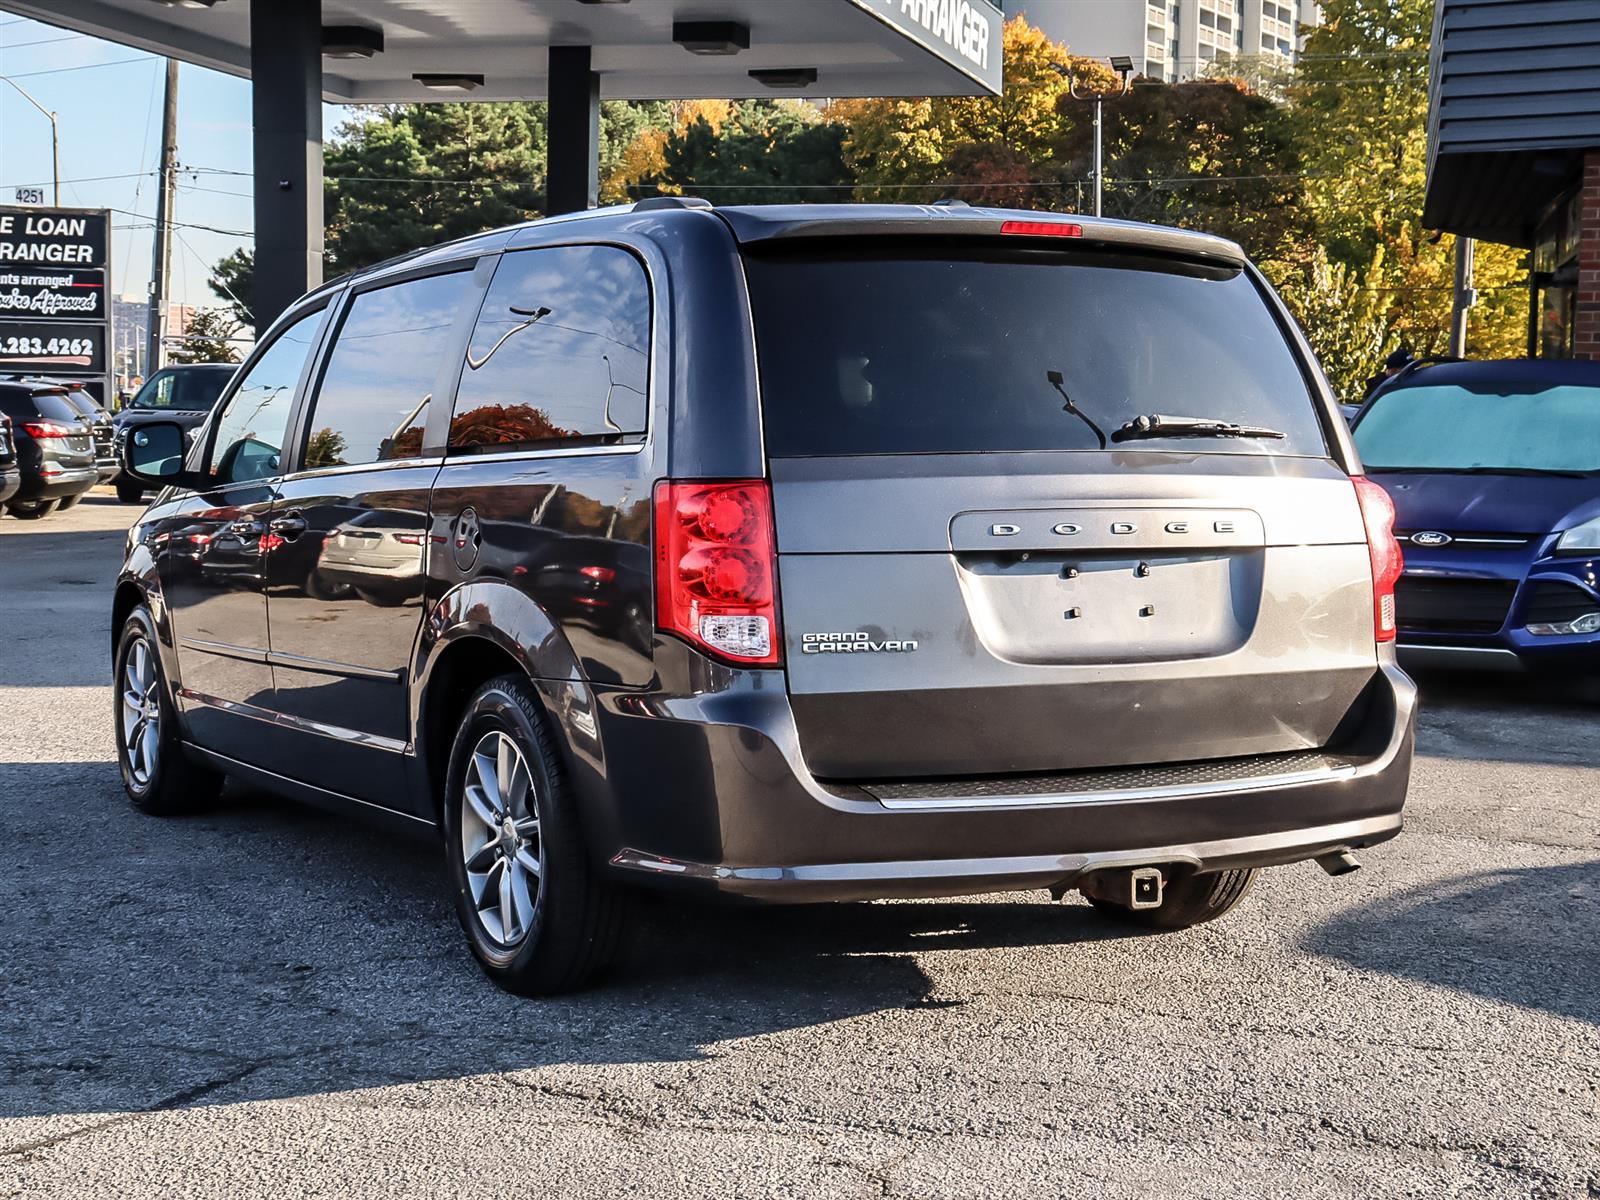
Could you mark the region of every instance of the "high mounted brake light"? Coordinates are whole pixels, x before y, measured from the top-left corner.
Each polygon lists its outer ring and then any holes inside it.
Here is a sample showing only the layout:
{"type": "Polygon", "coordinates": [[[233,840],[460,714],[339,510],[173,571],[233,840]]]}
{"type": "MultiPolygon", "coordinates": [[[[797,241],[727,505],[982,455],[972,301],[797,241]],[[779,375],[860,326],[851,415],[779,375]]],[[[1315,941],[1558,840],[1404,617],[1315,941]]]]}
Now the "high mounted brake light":
{"type": "Polygon", "coordinates": [[[743,665],[779,665],[782,659],[776,596],[776,550],[770,490],[766,480],[698,481],[665,480],[657,483],[654,495],[657,626],[722,660],[743,665]]]}
{"type": "Polygon", "coordinates": [[[1009,220],[1002,223],[1001,234],[1007,236],[1035,236],[1080,238],[1083,232],[1081,225],[1072,223],[1037,221],[1009,220]]]}
{"type": "Polygon", "coordinates": [[[1396,515],[1393,501],[1381,486],[1362,476],[1353,476],[1353,481],[1366,529],[1373,580],[1374,630],[1377,642],[1395,641],[1396,636],[1395,588],[1403,569],[1402,549],[1393,532],[1396,515]]]}

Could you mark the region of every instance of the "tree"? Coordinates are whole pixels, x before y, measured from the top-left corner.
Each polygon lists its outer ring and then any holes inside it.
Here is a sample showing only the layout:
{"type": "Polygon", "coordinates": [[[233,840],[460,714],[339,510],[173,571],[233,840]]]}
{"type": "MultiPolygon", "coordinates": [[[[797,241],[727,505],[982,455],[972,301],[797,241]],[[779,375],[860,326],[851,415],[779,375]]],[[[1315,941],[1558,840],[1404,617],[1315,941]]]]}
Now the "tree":
{"type": "Polygon", "coordinates": [[[315,431],[308,437],[305,452],[305,464],[308,469],[341,465],[347,445],[345,436],[329,427],[315,431]]]}
{"type": "MultiPolygon", "coordinates": [[[[1441,351],[1447,343],[1452,293],[1454,237],[1426,232],[1419,223],[1426,181],[1428,50],[1433,14],[1433,0],[1323,0],[1324,23],[1308,34],[1304,54],[1288,94],[1294,141],[1305,176],[1304,200],[1312,234],[1265,265],[1298,319],[1342,398],[1358,397],[1361,382],[1387,353],[1402,346],[1420,354],[1441,351]]],[[[1500,356],[1518,353],[1522,335],[1524,289],[1517,282],[1526,254],[1513,248],[1485,245],[1479,250],[1477,283],[1485,303],[1474,311],[1468,353],[1500,356]]]]}
{"type": "MultiPolygon", "coordinates": [[[[1310,230],[1300,200],[1299,155],[1290,118],[1283,105],[1254,91],[1239,79],[1214,79],[1167,85],[1142,80],[1129,93],[1105,104],[1105,213],[1109,216],[1201,229],[1236,240],[1255,258],[1278,255],[1286,241],[1304,239],[1310,230]]],[[[1057,149],[1063,178],[1082,179],[1092,174],[1092,127],[1081,123],[1070,128],[1057,149]]],[[[1060,106],[1080,104],[1069,97],[1061,97],[1060,106]]]]}
{"type": "Polygon", "coordinates": [[[229,311],[222,309],[204,309],[193,312],[183,334],[169,354],[170,361],[179,364],[208,363],[237,363],[241,357],[231,342],[240,335],[241,324],[229,311]]]}
{"type": "Polygon", "coordinates": [[[245,325],[253,325],[253,278],[254,256],[252,249],[240,248],[216,264],[208,284],[213,293],[228,305],[238,321],[245,325]]]}
{"type": "MultiPolygon", "coordinates": [[[[542,213],[547,173],[546,105],[541,102],[382,105],[340,125],[326,152],[324,193],[326,268],[331,275],[348,272],[443,241],[530,219],[542,213]]],[[[602,192],[611,200],[626,198],[630,148],[659,123],[673,119],[673,104],[608,101],[601,105],[601,164],[602,192]]],[[[254,254],[241,248],[215,265],[210,286],[220,299],[228,301],[242,320],[250,322],[254,254]]]]}
{"type": "Polygon", "coordinates": [[[835,104],[832,115],[849,127],[844,159],[856,177],[858,200],[925,202],[947,187],[956,196],[1015,196],[1041,207],[1058,199],[1056,150],[1085,114],[1059,103],[1075,73],[1081,88],[1111,88],[1116,78],[1103,62],[1075,57],[1019,15],[1006,22],[1003,35],[1004,92],[999,96],[845,100],[835,104]]]}
{"type": "Polygon", "coordinates": [[[342,124],[328,150],[325,164],[327,249],[330,266],[337,272],[357,270],[402,253],[481,231],[527,220],[542,210],[547,158],[545,105],[527,103],[387,105],[369,119],[342,124]]]}
{"type": "Polygon", "coordinates": [[[695,194],[703,192],[720,204],[800,202],[828,198],[847,199],[852,180],[843,158],[844,127],[822,116],[813,107],[790,101],[746,101],[733,104],[718,128],[702,113],[689,124],[668,133],[661,146],[661,169],[643,181],[665,192],[695,194]]]}

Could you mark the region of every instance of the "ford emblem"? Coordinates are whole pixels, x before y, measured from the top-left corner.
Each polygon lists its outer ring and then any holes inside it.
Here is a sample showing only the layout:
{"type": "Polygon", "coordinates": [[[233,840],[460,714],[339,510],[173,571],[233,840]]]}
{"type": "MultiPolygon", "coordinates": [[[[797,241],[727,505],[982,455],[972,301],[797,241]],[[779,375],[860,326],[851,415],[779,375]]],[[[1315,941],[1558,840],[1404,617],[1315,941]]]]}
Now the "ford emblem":
{"type": "Polygon", "coordinates": [[[1412,534],[1409,540],[1415,545],[1425,547],[1440,547],[1452,543],[1454,539],[1448,534],[1438,531],[1422,531],[1412,534]]]}

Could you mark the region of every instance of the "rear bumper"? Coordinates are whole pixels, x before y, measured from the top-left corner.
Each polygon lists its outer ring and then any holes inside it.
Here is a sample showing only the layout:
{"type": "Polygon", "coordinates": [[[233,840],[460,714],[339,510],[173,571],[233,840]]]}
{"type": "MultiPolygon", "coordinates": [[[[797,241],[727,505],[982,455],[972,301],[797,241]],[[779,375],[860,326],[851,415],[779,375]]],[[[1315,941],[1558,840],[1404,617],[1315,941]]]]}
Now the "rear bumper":
{"type": "Polygon", "coordinates": [[[1142,866],[1170,866],[1198,872],[1277,865],[1305,860],[1331,851],[1366,847],[1394,837],[1402,827],[1402,815],[1398,813],[1309,828],[1202,842],[1139,847],[1125,850],[983,858],[908,860],[763,867],[735,867],[661,860],[626,849],[613,858],[613,866],[691,882],[715,891],[764,900],[839,900],[890,897],[928,897],[1069,886],[1095,871],[1142,866]]]}
{"type": "Polygon", "coordinates": [[[1286,863],[1381,842],[1399,832],[1413,748],[1415,687],[1397,667],[1385,665],[1365,696],[1365,714],[1334,769],[1220,782],[1004,796],[1005,788],[914,802],[883,800],[859,787],[820,783],[805,770],[780,674],[709,669],[720,690],[673,696],[614,693],[600,696],[598,725],[608,754],[601,825],[596,846],[617,878],[766,900],[799,901],[954,895],[1066,885],[1092,871],[1118,866],[1165,865],[1191,872],[1286,863]]]}
{"type": "Polygon", "coordinates": [[[44,476],[36,472],[24,472],[16,498],[26,500],[51,500],[80,495],[95,486],[99,479],[94,467],[70,469],[51,476],[44,476]]]}
{"type": "Polygon", "coordinates": [[[8,500],[17,493],[21,485],[21,477],[20,470],[15,467],[0,467],[0,503],[8,500]]]}

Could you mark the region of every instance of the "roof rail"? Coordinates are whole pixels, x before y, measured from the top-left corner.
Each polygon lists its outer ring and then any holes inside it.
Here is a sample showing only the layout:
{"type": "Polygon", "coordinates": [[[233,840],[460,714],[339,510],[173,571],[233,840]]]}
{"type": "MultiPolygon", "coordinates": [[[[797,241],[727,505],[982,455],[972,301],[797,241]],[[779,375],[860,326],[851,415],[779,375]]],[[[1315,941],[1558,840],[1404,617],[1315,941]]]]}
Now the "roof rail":
{"type": "Polygon", "coordinates": [[[639,212],[674,209],[708,210],[714,207],[710,201],[700,197],[688,196],[663,195],[641,199],[634,204],[633,211],[639,212]]]}
{"type": "Polygon", "coordinates": [[[970,208],[971,206],[967,201],[957,198],[943,198],[933,202],[933,207],[954,208],[970,208]]]}

